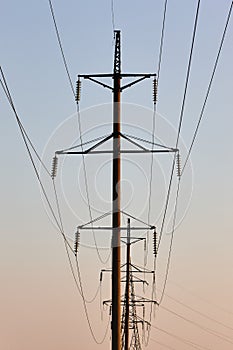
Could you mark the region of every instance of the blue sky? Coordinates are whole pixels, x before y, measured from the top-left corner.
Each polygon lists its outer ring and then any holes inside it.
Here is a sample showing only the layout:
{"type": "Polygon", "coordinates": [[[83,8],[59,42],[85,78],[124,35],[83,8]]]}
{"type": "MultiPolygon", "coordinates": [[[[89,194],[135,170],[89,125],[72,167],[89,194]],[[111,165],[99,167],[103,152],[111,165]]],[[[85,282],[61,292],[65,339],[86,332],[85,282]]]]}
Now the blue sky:
{"type": "MultiPolygon", "coordinates": [[[[47,215],[35,177],[10,108],[1,90],[0,94],[1,124],[1,223],[1,278],[3,311],[1,315],[3,349],[7,350],[38,349],[60,350],[67,346],[74,350],[79,342],[92,350],[99,347],[91,340],[80,298],[76,291],[69,269],[62,240],[47,215]]],[[[233,169],[231,156],[232,148],[233,110],[232,89],[233,26],[231,20],[201,127],[191,158],[192,165],[185,174],[182,183],[178,218],[184,217],[176,232],[167,293],[232,327],[233,321],[231,305],[232,299],[232,209],[233,205],[232,190],[233,169]]],[[[46,149],[45,158],[49,169],[54,151],[75,140],[74,118],[75,106],[62,61],[47,1],[23,1],[2,2],[0,18],[0,63],[5,73],[19,114],[24,125],[40,154],[46,149]],[[71,125],[66,121],[71,117],[71,125]]],[[[53,0],[53,5],[72,79],[75,84],[77,74],[112,72],[113,44],[111,1],[75,1],[61,2],[53,0]]],[[[158,137],[173,143],[180,111],[196,6],[196,1],[168,1],[158,105],[158,137]]],[[[115,27],[122,30],[122,69],[126,72],[156,72],[164,1],[120,1],[114,0],[115,27]]],[[[207,88],[231,1],[203,0],[201,5],[189,85],[181,134],[184,145],[189,146],[207,88]]],[[[65,160],[62,172],[63,188],[59,185],[64,220],[68,233],[71,237],[80,218],[88,218],[88,212],[82,196],[83,180],[80,160],[65,160]],[[69,206],[64,198],[70,195],[69,206]],[[77,197],[72,189],[77,189],[77,197]]],[[[152,83],[147,81],[123,93],[123,121],[131,125],[133,132],[143,128],[145,135],[151,131],[152,83]]],[[[88,136],[89,128],[111,122],[111,103],[111,93],[84,81],[82,88],[81,108],[84,128],[88,136]]],[[[198,342],[204,346],[212,345],[211,349],[229,350],[232,345],[185,324],[160,309],[153,324],[198,342]]],[[[138,209],[141,197],[146,202],[145,190],[137,183],[148,178],[149,165],[138,158],[125,176],[126,203],[134,189],[130,210],[146,219],[146,212],[138,209]]],[[[80,261],[83,278],[88,297],[93,294],[98,283],[100,264],[92,248],[81,248],[80,261]]],[[[101,204],[101,195],[106,200],[108,193],[100,178],[109,175],[110,163],[101,169],[100,160],[87,160],[87,166],[92,200],[95,207],[101,204]],[[96,177],[97,185],[92,182],[93,175],[99,169],[100,177],[96,177]],[[96,185],[101,193],[95,195],[96,185]]],[[[168,178],[162,174],[169,169],[169,160],[159,158],[154,179],[153,220],[159,212],[168,178]]],[[[164,304],[204,325],[229,335],[226,329],[198,317],[165,299],[164,304]]],[[[158,265],[158,284],[160,288],[163,282],[170,236],[165,235],[158,265]]],[[[101,324],[98,302],[89,308],[95,332],[100,338],[107,321],[106,313],[101,324]]],[[[186,349],[185,345],[153,329],[151,337],[175,348],[186,349]]],[[[109,298],[108,278],[103,291],[104,297],[109,298]]],[[[136,248],[135,259],[140,263],[140,248],[136,248]]],[[[90,135],[102,132],[101,127],[94,130],[90,135]]],[[[109,334],[103,348],[109,348],[109,334]]],[[[151,342],[148,349],[155,348],[155,343],[151,342]]]]}

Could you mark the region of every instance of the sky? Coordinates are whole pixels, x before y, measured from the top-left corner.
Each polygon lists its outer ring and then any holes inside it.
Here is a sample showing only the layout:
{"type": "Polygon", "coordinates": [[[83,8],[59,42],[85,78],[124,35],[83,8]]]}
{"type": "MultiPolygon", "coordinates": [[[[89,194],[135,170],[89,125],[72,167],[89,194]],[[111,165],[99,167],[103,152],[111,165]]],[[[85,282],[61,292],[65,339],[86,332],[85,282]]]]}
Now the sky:
{"type": "MultiPolygon", "coordinates": [[[[199,349],[224,350],[232,349],[233,338],[232,221],[233,197],[232,179],[233,175],[232,153],[233,107],[232,90],[233,24],[231,19],[199,132],[189,162],[182,178],[169,274],[163,303],[153,313],[148,349],[191,349],[199,344],[199,349]]],[[[85,315],[82,299],[72,277],[62,237],[57,228],[42,195],[12,111],[2,90],[0,90],[1,143],[1,222],[0,245],[1,279],[0,348],[6,350],[61,350],[65,348],[109,349],[111,336],[109,326],[103,344],[97,345],[92,338],[85,315]]],[[[59,49],[48,1],[22,1],[1,2],[0,25],[0,64],[4,72],[20,118],[38,152],[50,170],[55,151],[79,144],[76,108],[59,49]]],[[[78,74],[112,73],[114,48],[113,27],[121,30],[122,48],[122,71],[130,73],[157,73],[158,59],[164,1],[113,1],[114,21],[112,15],[112,1],[54,1],[53,6],[73,85],[78,74]]],[[[168,0],[156,119],[156,142],[174,147],[182,101],[197,1],[168,0]]],[[[181,163],[185,159],[203,103],[224,28],[231,1],[206,0],[201,3],[180,140],[181,163]]],[[[101,232],[97,239],[100,254],[105,263],[100,262],[91,232],[81,232],[78,258],[86,300],[91,298],[98,292],[95,301],[87,304],[90,319],[97,341],[102,338],[109,321],[109,309],[103,310],[101,301],[111,299],[110,274],[105,272],[101,288],[99,284],[100,269],[111,268],[110,249],[111,234],[101,232]]],[[[89,221],[82,158],[59,157],[56,183],[65,232],[72,245],[76,227],[89,221]]],[[[150,172],[150,156],[122,156],[122,206],[125,211],[147,222],[150,172]]],[[[112,114],[111,96],[110,91],[83,80],[80,105],[83,139],[86,141],[111,132],[112,114]]],[[[152,81],[147,80],[122,93],[122,131],[151,140],[153,110],[152,81]]],[[[111,209],[111,159],[107,156],[91,156],[85,160],[92,216],[97,217],[111,209]]],[[[150,222],[160,230],[172,160],[171,156],[159,154],[154,159],[150,222]]],[[[171,226],[177,182],[174,178],[165,229],[157,261],[156,277],[158,300],[164,283],[171,233],[171,226]]],[[[132,247],[132,260],[141,267],[144,262],[143,243],[132,247]]],[[[53,208],[56,204],[53,189],[45,171],[39,170],[53,208]]],[[[153,250],[151,236],[148,241],[148,268],[153,269],[153,250]]],[[[151,295],[151,282],[144,295],[151,295]]],[[[122,247],[122,260],[126,256],[122,247]]]]}

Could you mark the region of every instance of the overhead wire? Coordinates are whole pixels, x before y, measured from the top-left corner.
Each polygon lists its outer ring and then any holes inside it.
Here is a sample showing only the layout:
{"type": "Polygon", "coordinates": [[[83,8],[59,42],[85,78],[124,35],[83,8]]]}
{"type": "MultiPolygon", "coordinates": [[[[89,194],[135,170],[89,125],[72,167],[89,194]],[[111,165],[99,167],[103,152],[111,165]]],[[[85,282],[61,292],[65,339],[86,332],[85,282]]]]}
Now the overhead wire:
{"type": "Polygon", "coordinates": [[[157,79],[159,82],[160,74],[160,73],[162,61],[163,48],[164,42],[165,26],[166,22],[167,6],[168,0],[165,0],[164,3],[163,17],[162,24],[161,37],[160,42],[159,57],[158,62],[157,79]]]}
{"type": "Polygon", "coordinates": [[[220,321],[219,321],[196,309],[182,302],[171,296],[166,293],[165,292],[165,296],[170,299],[174,301],[180,305],[184,307],[201,316],[211,321],[216,323],[216,324],[220,325],[225,328],[230,330],[233,331],[233,328],[220,321]]]}
{"type": "MultiPolygon", "coordinates": [[[[180,187],[181,178],[183,174],[184,169],[186,165],[192,149],[204,111],[206,104],[210,91],[215,73],[225,37],[231,14],[233,5],[233,1],[230,7],[220,45],[215,63],[206,95],[199,119],[189,151],[186,159],[184,164],[185,164],[181,172],[181,176],[179,179],[177,189],[174,211],[173,226],[172,225],[171,241],[169,249],[168,261],[167,263],[165,279],[162,293],[161,297],[160,304],[162,300],[164,295],[168,277],[170,263],[171,261],[171,254],[174,235],[177,209],[180,187]]],[[[191,67],[192,57],[194,47],[195,37],[197,26],[200,3],[200,0],[198,0],[197,8],[193,33],[191,48],[189,60],[187,71],[184,94],[182,104],[176,144],[176,148],[177,148],[179,140],[183,118],[186,97],[189,79],[191,67]]],[[[166,214],[168,206],[171,189],[172,180],[174,172],[175,164],[175,158],[174,156],[171,175],[170,179],[168,192],[163,219],[158,246],[160,245],[163,231],[165,222],[166,214]]]]}
{"type": "Polygon", "coordinates": [[[231,2],[230,8],[227,17],[226,22],[222,36],[216,59],[214,65],[210,80],[208,86],[205,97],[203,105],[201,109],[200,115],[196,126],[192,140],[182,169],[181,175],[182,175],[186,167],[187,163],[189,159],[196,139],[200,126],[204,113],[207,102],[210,92],[214,78],[218,64],[220,56],[224,42],[227,30],[231,16],[233,4],[233,2],[231,2]]]}
{"type": "MultiPolygon", "coordinates": [[[[164,3],[163,17],[162,24],[159,53],[158,61],[157,76],[157,84],[159,87],[159,82],[160,74],[162,59],[163,47],[164,41],[165,25],[166,21],[167,5],[167,0],[165,0],[164,3]]],[[[152,189],[153,169],[154,155],[152,152],[151,159],[150,172],[149,191],[149,195],[148,214],[148,224],[150,221],[151,203],[152,193],[152,189]]],[[[157,105],[155,102],[154,107],[152,121],[152,150],[155,138],[155,130],[156,122],[155,118],[156,118],[157,105]]]]}
{"type": "MultiPolygon", "coordinates": [[[[107,335],[107,331],[109,326],[109,321],[108,323],[106,331],[102,340],[98,341],[94,333],[90,320],[86,304],[91,303],[95,300],[98,295],[100,290],[101,285],[100,283],[93,297],[89,300],[86,299],[83,290],[83,288],[81,280],[81,275],[77,258],[77,255],[75,255],[75,264],[78,276],[79,282],[77,279],[72,262],[69,251],[67,246],[67,242],[65,241],[64,240],[65,246],[65,247],[68,258],[70,269],[72,273],[75,284],[80,295],[81,295],[84,306],[85,313],[90,331],[92,336],[94,340],[97,344],[102,344],[104,341],[107,335]]],[[[56,201],[57,209],[59,217],[61,227],[64,233],[64,228],[63,223],[58,195],[56,188],[55,179],[53,179],[53,184],[56,201]]]]}
{"type": "MultiPolygon", "coordinates": [[[[76,275],[74,269],[70,255],[68,250],[66,241],[65,240],[65,245],[66,251],[68,258],[69,263],[71,272],[73,276],[75,283],[75,284],[80,295],[83,297],[81,291],[76,275]]],[[[61,211],[58,195],[58,193],[56,187],[55,179],[53,179],[53,185],[55,196],[57,209],[61,227],[63,232],[64,232],[64,228],[61,211]]],[[[86,299],[85,297],[85,302],[88,303],[92,303],[97,297],[99,293],[100,289],[100,283],[96,291],[91,299],[86,299]]]]}
{"type": "MultiPolygon", "coordinates": [[[[161,34],[159,52],[158,62],[157,77],[157,86],[159,87],[160,70],[161,70],[162,57],[164,41],[165,26],[166,22],[167,4],[167,0],[165,0],[164,3],[163,18],[162,23],[161,34]]],[[[148,224],[150,221],[151,212],[152,196],[152,192],[153,172],[154,158],[154,154],[153,151],[151,155],[150,172],[149,188],[148,209],[148,213],[147,218],[148,224]]],[[[157,103],[154,103],[153,113],[152,120],[152,151],[154,148],[155,138],[156,118],[157,107],[157,103]]],[[[147,235],[147,241],[148,239],[148,233],[147,235]]],[[[147,251],[148,249],[148,244],[147,246],[147,251]]]]}
{"type": "MultiPolygon", "coordinates": [[[[3,79],[4,80],[0,79],[1,86],[2,86],[8,100],[13,110],[25,145],[38,180],[48,205],[58,227],[63,237],[67,254],[68,256],[69,262],[74,279],[77,287],[82,297],[82,299],[85,304],[85,311],[88,322],[92,335],[94,339],[98,344],[102,344],[106,337],[110,322],[110,316],[108,323],[106,331],[103,339],[99,342],[96,338],[91,327],[90,321],[88,317],[86,302],[83,292],[82,284],[80,280],[80,289],[78,284],[73,268],[69,252],[69,248],[73,253],[73,250],[70,245],[65,235],[62,220],[61,213],[59,205],[57,193],[54,180],[53,181],[56,198],[57,207],[60,224],[57,218],[50,202],[47,194],[41,180],[37,169],[27,142],[26,136],[24,134],[24,129],[22,124],[20,120],[13,102],[2,68],[0,67],[1,74],[3,79]]],[[[79,276],[79,280],[80,278],[80,271],[78,269],[79,276]]],[[[95,295],[93,299],[97,297],[95,295]]]]}
{"type": "Polygon", "coordinates": [[[113,35],[115,31],[115,17],[114,4],[114,0],[111,0],[111,13],[112,25],[113,35]]]}
{"type": "MultiPolygon", "coordinates": [[[[53,181],[54,188],[57,207],[60,224],[56,216],[42,182],[34,161],[25,136],[22,127],[22,123],[21,123],[12,99],[2,68],[0,67],[1,74],[3,78],[4,84],[0,78],[1,84],[11,106],[14,112],[24,142],[32,164],[43,193],[45,197],[47,203],[58,227],[63,237],[68,258],[71,270],[77,287],[84,302],[92,302],[96,297],[99,291],[99,287],[96,293],[92,300],[89,301],[85,299],[83,292],[82,286],[80,281],[80,287],[78,286],[78,282],[75,275],[68,248],[73,252],[73,250],[65,235],[64,230],[59,202],[54,180],[53,181]]],[[[90,322],[88,319],[88,323],[90,327],[90,322]]],[[[92,335],[94,335],[92,329],[91,330],[92,335]]],[[[105,334],[105,339],[107,334],[107,330],[105,334]]],[[[102,344],[103,341],[97,343],[102,344]]],[[[87,310],[85,307],[85,313],[87,310]]],[[[79,274],[80,279],[80,273],[78,270],[79,274]]],[[[94,338],[96,342],[96,338],[94,337],[94,338]]],[[[109,327],[109,322],[108,325],[109,327]]]]}
{"type": "MultiPolygon", "coordinates": [[[[94,340],[98,344],[102,344],[105,339],[107,335],[107,329],[104,338],[100,341],[98,341],[93,331],[90,321],[86,304],[86,300],[84,294],[81,281],[80,279],[81,277],[79,269],[78,261],[76,255],[76,268],[78,273],[79,279],[79,287],[78,285],[76,277],[74,273],[73,266],[69,254],[68,255],[69,263],[74,280],[77,287],[81,295],[83,301],[84,309],[88,324],[91,334],[94,340]]],[[[60,49],[64,65],[73,95],[75,98],[75,91],[72,82],[71,77],[68,66],[63,47],[56,20],[54,11],[51,0],[49,0],[49,5],[55,29],[56,34],[60,49]]],[[[83,165],[86,194],[90,219],[91,221],[93,220],[92,215],[90,201],[88,186],[87,172],[84,154],[82,154],[82,159],[83,165]]],[[[79,102],[77,100],[77,109],[78,119],[79,133],[81,144],[82,153],[83,153],[83,143],[81,123],[81,118],[79,106],[79,102]]],[[[92,229],[96,250],[99,258],[102,263],[106,263],[109,260],[110,254],[106,261],[101,258],[97,244],[95,234],[92,229]]],[[[98,295],[96,294],[93,299],[98,295]]]]}
{"type": "Polygon", "coordinates": [[[160,345],[165,348],[172,350],[175,350],[175,348],[169,346],[161,342],[160,342],[157,340],[151,338],[151,342],[152,341],[158,344],[159,345],[160,345]]]}
{"type": "MultiPolygon", "coordinates": [[[[2,78],[0,81],[2,87],[15,116],[19,129],[28,154],[30,160],[32,165],[37,179],[45,199],[53,218],[59,231],[62,235],[64,240],[66,241],[69,248],[72,252],[72,248],[66,237],[62,231],[61,227],[54,211],[51,203],[49,199],[48,195],[42,182],[31,151],[28,144],[33,145],[32,142],[29,143],[28,139],[30,139],[28,135],[28,133],[26,137],[25,130],[23,126],[22,122],[21,122],[13,101],[5,76],[1,67],[0,66],[0,71],[2,78]]],[[[38,152],[36,152],[36,156],[37,154],[42,165],[42,161],[38,154],[38,152]]],[[[33,146],[33,152],[36,148],[33,146]]]]}
{"type": "Polygon", "coordinates": [[[231,344],[233,344],[233,342],[230,337],[218,331],[213,330],[207,327],[203,326],[197,322],[194,321],[164,306],[160,305],[160,309],[161,308],[166,311],[183,320],[189,323],[210,334],[222,340],[231,344]]]}
{"type": "MultiPolygon", "coordinates": [[[[57,218],[51,204],[37,169],[27,142],[28,141],[33,150],[41,164],[49,175],[51,177],[49,171],[43,162],[30,139],[26,131],[21,122],[17,113],[10,93],[7,85],[6,80],[1,67],[0,66],[2,76],[4,83],[0,79],[1,85],[10,104],[14,112],[24,142],[32,164],[44,196],[54,219],[59,230],[63,237],[71,271],[75,281],[75,283],[85,303],[92,302],[96,297],[98,293],[99,287],[96,293],[92,300],[89,301],[85,299],[83,293],[79,287],[74,271],[71,259],[69,252],[69,249],[74,253],[72,248],[65,235],[61,217],[61,213],[59,207],[57,194],[54,181],[53,182],[58,212],[60,223],[57,218]]],[[[49,1],[50,7],[54,22],[59,43],[62,53],[64,63],[72,89],[74,94],[74,90],[72,85],[70,76],[67,64],[62,46],[60,37],[55,19],[54,13],[51,1],[49,1]]]]}
{"type": "MultiPolygon", "coordinates": [[[[78,284],[78,283],[74,270],[72,262],[69,251],[67,246],[66,241],[64,242],[65,246],[66,252],[68,259],[69,264],[72,275],[75,282],[75,284],[81,296],[81,294],[80,288],[78,284]]],[[[63,231],[64,233],[64,228],[62,218],[60,206],[59,202],[58,195],[55,182],[55,179],[53,179],[53,185],[55,197],[57,209],[59,217],[61,228],[63,231]]]]}
{"type": "MultiPolygon", "coordinates": [[[[197,5],[195,17],[194,26],[192,36],[191,46],[190,51],[188,63],[186,75],[184,91],[182,101],[181,110],[180,112],[178,128],[175,146],[176,150],[179,142],[179,141],[182,124],[183,120],[185,104],[189,81],[190,76],[192,59],[196,34],[198,21],[200,5],[201,0],[198,0],[197,5]]],[[[161,241],[164,229],[165,221],[167,213],[169,201],[170,200],[171,188],[174,172],[175,166],[175,162],[176,158],[174,155],[171,173],[166,200],[164,213],[161,227],[159,240],[158,244],[158,248],[159,248],[161,241]]]]}
{"type": "MultiPolygon", "coordinates": [[[[56,20],[55,13],[51,0],[48,0],[51,13],[55,29],[56,34],[60,49],[65,69],[71,87],[72,93],[75,98],[75,91],[72,83],[71,76],[64,51],[62,42],[60,34],[58,29],[58,25],[56,20]]],[[[84,177],[86,195],[90,220],[92,221],[93,217],[91,208],[89,190],[87,172],[85,158],[84,154],[82,154],[82,160],[83,165],[84,177]]],[[[83,145],[82,129],[81,122],[81,114],[79,106],[79,101],[76,101],[78,120],[79,136],[81,143],[80,147],[81,145],[82,153],[84,152],[83,145]]],[[[94,242],[98,257],[102,264],[106,264],[110,258],[111,252],[105,260],[102,259],[97,243],[96,237],[94,232],[92,229],[92,233],[94,240],[94,242]]]]}
{"type": "MultiPolygon", "coordinates": [[[[195,342],[189,340],[174,334],[163,329],[157,326],[152,325],[151,327],[158,330],[163,333],[170,336],[175,339],[176,339],[192,348],[200,350],[201,349],[206,350],[210,350],[210,348],[208,348],[195,342]]],[[[153,341],[152,337],[151,340],[153,341]]]]}
{"type": "MultiPolygon", "coordinates": [[[[159,51],[158,60],[157,74],[156,78],[157,80],[156,85],[157,83],[157,90],[159,86],[160,71],[161,69],[164,40],[165,28],[166,21],[167,5],[168,0],[165,0],[164,3],[163,15],[161,31],[159,51]]],[[[154,157],[154,153],[152,152],[151,157],[150,168],[149,189],[148,208],[147,221],[150,225],[151,210],[152,202],[152,189],[153,177],[154,157]]],[[[162,147],[166,147],[162,145],[155,144],[155,139],[156,119],[157,105],[157,101],[154,101],[153,113],[152,118],[152,142],[151,140],[152,147],[152,151],[155,145],[162,147]]],[[[144,259],[144,280],[145,278],[145,270],[147,263],[148,256],[149,238],[149,232],[147,231],[146,249],[144,259]]],[[[153,299],[156,298],[156,278],[154,278],[151,295],[151,300],[155,300],[153,299]]],[[[152,317],[152,309],[153,307],[151,303],[150,310],[150,314],[149,318],[151,323],[152,317]]],[[[154,257],[154,261],[153,266],[155,272],[156,270],[156,257],[154,257]]],[[[150,328],[149,330],[146,345],[147,346],[149,341],[150,335],[150,328]]]]}
{"type": "Polygon", "coordinates": [[[83,141],[82,135],[81,118],[79,103],[77,100],[77,107],[78,121],[80,140],[81,141],[82,157],[83,166],[84,176],[85,188],[87,201],[89,214],[91,226],[92,228],[92,233],[96,250],[97,254],[99,259],[102,264],[106,264],[109,260],[111,255],[111,251],[105,260],[102,259],[98,246],[95,233],[93,229],[93,217],[91,207],[89,190],[87,173],[86,166],[85,158],[84,154],[83,141]]]}
{"type": "Polygon", "coordinates": [[[223,312],[227,314],[232,316],[233,314],[233,312],[228,309],[227,309],[208,300],[202,296],[199,295],[195,293],[186,287],[185,287],[170,279],[169,278],[168,282],[174,285],[180,289],[193,296],[196,298],[197,298],[203,302],[215,307],[216,308],[217,308],[223,312]]]}
{"type": "Polygon", "coordinates": [[[177,215],[178,203],[179,194],[180,186],[180,179],[179,179],[176,193],[175,204],[173,217],[173,221],[172,226],[170,243],[167,261],[165,274],[165,278],[163,284],[162,291],[159,302],[158,302],[160,306],[162,302],[164,297],[167,284],[170,267],[171,261],[172,250],[174,238],[175,228],[176,219],[177,215]]]}
{"type": "Polygon", "coordinates": [[[54,9],[51,0],[47,0],[49,1],[49,5],[53,21],[57,38],[59,45],[63,61],[63,62],[66,72],[69,82],[73,94],[75,97],[75,90],[72,81],[68,66],[67,61],[63,48],[63,46],[58,28],[58,26],[56,20],[54,9]]]}
{"type": "MultiPolygon", "coordinates": [[[[164,40],[165,28],[166,21],[167,5],[167,0],[164,1],[164,6],[162,24],[161,30],[160,43],[158,59],[158,63],[156,80],[157,88],[158,90],[159,85],[160,71],[161,69],[164,40]]],[[[147,221],[150,225],[151,210],[152,202],[152,188],[153,178],[154,158],[154,154],[152,151],[151,157],[150,167],[149,188],[148,208],[147,221]]],[[[155,143],[156,116],[157,108],[157,101],[154,100],[154,103],[152,119],[152,141],[147,143],[152,143],[152,149],[153,151],[155,145],[162,147],[166,147],[155,143]]],[[[145,271],[147,263],[148,256],[149,238],[149,231],[147,231],[146,248],[144,259],[144,280],[145,278],[145,271]]],[[[156,276],[153,282],[151,294],[151,300],[157,297],[156,290],[156,276]]],[[[149,328],[148,333],[147,342],[145,339],[145,345],[147,346],[149,342],[150,336],[150,332],[151,328],[149,328]]],[[[151,303],[149,317],[149,323],[152,319],[152,310],[153,306],[151,303]]],[[[153,268],[156,272],[157,259],[158,258],[154,257],[153,268]]],[[[145,141],[142,138],[141,141],[145,141]]]]}
{"type": "Polygon", "coordinates": [[[78,259],[77,260],[77,255],[75,258],[78,275],[80,287],[81,294],[84,308],[85,314],[89,327],[92,337],[97,344],[103,344],[107,336],[110,323],[110,320],[111,318],[109,314],[109,318],[107,326],[103,336],[101,340],[98,340],[95,334],[94,333],[90,320],[88,311],[85,299],[82,282],[78,259]]]}
{"type": "Polygon", "coordinates": [[[6,80],[1,66],[0,67],[0,71],[3,81],[1,79],[1,84],[2,88],[13,111],[16,115],[15,115],[18,125],[22,131],[36,156],[39,161],[41,165],[49,176],[50,176],[50,172],[41,158],[38,153],[35,147],[30,138],[16,112],[13,101],[10,94],[9,90],[7,86],[6,80]]]}
{"type": "MultiPolygon", "coordinates": [[[[182,101],[180,114],[177,135],[176,139],[175,148],[177,149],[179,142],[180,134],[183,120],[185,104],[189,81],[190,76],[192,59],[193,55],[194,45],[196,36],[198,20],[199,16],[200,4],[201,0],[198,0],[196,9],[195,18],[192,36],[191,45],[189,56],[187,69],[183,96],[182,101]]],[[[163,284],[162,293],[159,304],[162,302],[164,295],[167,283],[168,276],[170,267],[172,250],[174,238],[175,227],[177,212],[178,202],[180,187],[180,177],[177,186],[174,210],[170,244],[169,249],[167,263],[166,268],[165,279],[163,284]]],[[[158,251],[160,246],[163,235],[166,217],[167,215],[168,207],[170,200],[171,191],[174,172],[176,161],[176,153],[173,157],[173,161],[167,194],[165,205],[164,213],[158,241],[158,251]]]]}

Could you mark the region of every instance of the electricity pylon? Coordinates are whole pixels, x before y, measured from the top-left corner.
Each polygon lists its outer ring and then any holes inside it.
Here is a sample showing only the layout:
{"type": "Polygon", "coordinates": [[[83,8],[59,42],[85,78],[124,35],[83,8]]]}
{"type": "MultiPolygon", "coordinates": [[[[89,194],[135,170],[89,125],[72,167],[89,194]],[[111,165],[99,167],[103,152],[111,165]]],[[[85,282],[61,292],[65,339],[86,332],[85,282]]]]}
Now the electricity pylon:
{"type": "MultiPolygon", "coordinates": [[[[148,322],[145,318],[145,304],[149,303],[152,304],[157,305],[157,303],[154,299],[154,293],[152,293],[152,300],[142,296],[136,295],[134,285],[135,283],[139,283],[148,285],[147,280],[140,277],[149,274],[153,274],[153,290],[155,283],[155,271],[146,269],[145,267],[141,268],[135,265],[131,261],[131,245],[139,242],[144,241],[144,246],[146,246],[146,239],[137,235],[131,236],[130,218],[128,218],[127,231],[127,236],[121,236],[121,240],[126,246],[126,262],[121,265],[122,278],[120,283],[125,284],[125,291],[121,298],[122,313],[121,326],[121,350],[142,350],[142,343],[140,337],[139,324],[141,327],[142,333],[145,329],[145,325],[150,326],[150,321],[148,322]],[[136,310],[140,308],[142,309],[142,317],[140,317],[136,310]]],[[[155,228],[151,227],[154,231],[154,247],[156,247],[157,236],[155,228]]],[[[102,303],[105,305],[112,306],[112,300],[106,300],[102,303]]],[[[104,272],[112,272],[112,269],[101,269],[101,277],[104,272]]],[[[155,258],[157,249],[154,252],[155,258]]],[[[137,227],[133,227],[134,232],[137,227]]]]}
{"type": "MultiPolygon", "coordinates": [[[[145,275],[146,273],[153,274],[153,289],[155,282],[155,271],[146,270],[145,267],[141,269],[140,267],[134,265],[131,261],[131,245],[144,240],[146,244],[145,238],[135,237],[131,237],[130,219],[128,219],[128,225],[126,241],[126,247],[125,280],[121,280],[125,283],[125,292],[123,302],[122,327],[122,349],[128,350],[129,349],[136,350],[140,350],[142,349],[140,337],[139,332],[138,324],[142,324],[141,325],[144,330],[144,324],[150,325],[150,323],[145,320],[144,312],[146,303],[150,303],[157,304],[156,300],[153,299],[151,300],[144,297],[138,296],[135,293],[134,283],[139,282],[143,284],[148,284],[146,280],[142,279],[139,277],[135,276],[136,274],[145,275]],[[143,308],[143,318],[139,318],[137,314],[137,307],[143,308]]],[[[157,236],[156,231],[154,227],[154,245],[156,248],[157,236]]],[[[154,253],[156,259],[157,247],[154,253]]]]}
{"type": "MultiPolygon", "coordinates": [[[[112,155],[112,209],[111,213],[112,219],[112,226],[108,227],[93,227],[93,221],[78,227],[78,230],[86,229],[93,230],[104,229],[112,231],[112,320],[111,324],[112,334],[112,350],[121,350],[121,258],[121,233],[125,228],[121,226],[121,215],[123,212],[121,209],[121,190],[120,186],[121,180],[121,154],[126,153],[128,154],[133,153],[156,153],[177,152],[177,149],[157,145],[152,142],[146,142],[147,145],[150,144],[151,148],[147,148],[147,146],[140,144],[138,137],[130,137],[122,133],[120,116],[121,112],[121,93],[131,86],[149,78],[154,77],[154,104],[156,101],[156,93],[157,89],[156,74],[152,73],[145,74],[141,73],[130,74],[121,72],[121,39],[120,30],[115,30],[115,43],[114,66],[113,73],[107,74],[78,75],[76,101],[78,102],[80,98],[80,89],[81,79],[89,80],[110,90],[113,94],[113,126],[111,134],[90,146],[86,148],[91,142],[80,144],[69,150],[56,151],[55,159],[59,155],[78,155],[101,154],[107,153],[112,155]],[[100,150],[97,148],[112,138],[113,144],[112,150],[100,150]],[[122,149],[121,144],[121,138],[130,144],[134,146],[134,149],[122,149]],[[105,78],[112,78],[113,82],[112,86],[107,84],[100,80],[105,78]],[[124,85],[121,83],[126,78],[132,78],[134,80],[124,85]]],[[[146,225],[145,229],[153,229],[154,226],[146,225]]],[[[143,229],[135,227],[130,230],[143,229]]]]}

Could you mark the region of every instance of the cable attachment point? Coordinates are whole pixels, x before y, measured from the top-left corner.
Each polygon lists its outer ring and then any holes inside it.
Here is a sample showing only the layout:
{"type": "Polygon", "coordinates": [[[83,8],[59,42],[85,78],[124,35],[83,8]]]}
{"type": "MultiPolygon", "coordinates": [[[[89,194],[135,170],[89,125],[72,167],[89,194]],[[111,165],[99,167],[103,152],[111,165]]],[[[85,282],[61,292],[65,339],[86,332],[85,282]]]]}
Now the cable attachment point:
{"type": "Polygon", "coordinates": [[[57,156],[55,155],[53,158],[52,165],[52,167],[51,176],[53,180],[55,178],[57,174],[58,160],[57,156]]]}
{"type": "Polygon", "coordinates": [[[158,91],[158,83],[156,78],[154,78],[153,83],[153,101],[155,105],[157,103],[158,91]]]}
{"type": "Polygon", "coordinates": [[[181,175],[181,159],[179,151],[176,156],[177,173],[178,178],[180,179],[181,175]]]}
{"type": "Polygon", "coordinates": [[[154,256],[156,259],[157,255],[157,233],[155,228],[153,235],[153,250],[154,256]]]}
{"type": "Polygon", "coordinates": [[[75,101],[78,103],[80,101],[81,89],[81,81],[79,77],[76,83],[76,90],[75,101]]]}
{"type": "Polygon", "coordinates": [[[75,256],[77,256],[78,248],[79,248],[80,236],[80,232],[77,230],[75,234],[74,248],[74,252],[75,256]]]}

